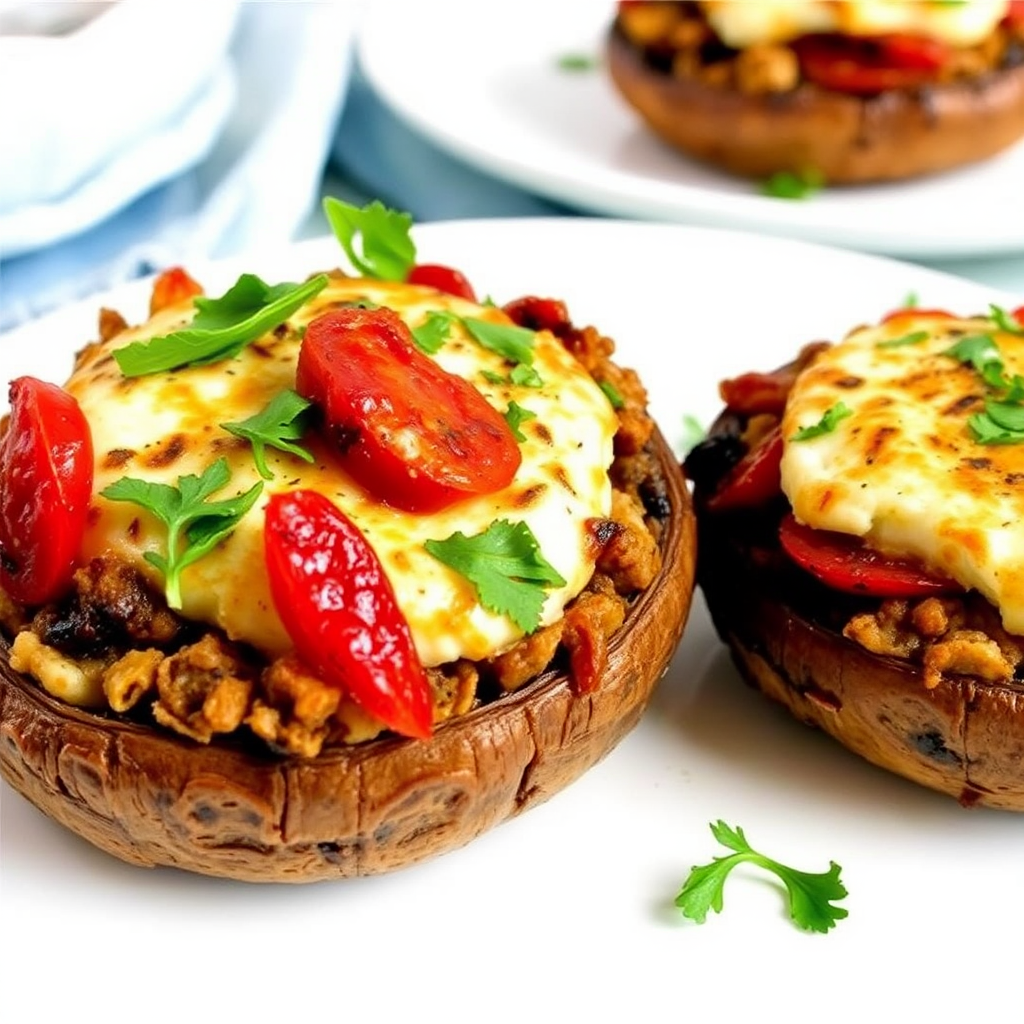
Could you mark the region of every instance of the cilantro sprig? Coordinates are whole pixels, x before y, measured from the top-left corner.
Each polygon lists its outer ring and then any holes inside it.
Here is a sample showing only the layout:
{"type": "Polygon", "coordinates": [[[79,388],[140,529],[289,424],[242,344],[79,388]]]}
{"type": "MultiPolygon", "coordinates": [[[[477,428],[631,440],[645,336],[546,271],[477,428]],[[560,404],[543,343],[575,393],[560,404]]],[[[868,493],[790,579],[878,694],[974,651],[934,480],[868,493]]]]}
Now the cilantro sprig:
{"type": "Polygon", "coordinates": [[[833,432],[841,421],[854,414],[843,402],[838,402],[825,411],[818,423],[800,428],[793,434],[790,440],[800,442],[810,440],[833,432]]]}
{"type": "Polygon", "coordinates": [[[991,318],[998,328],[1009,333],[1017,335],[1024,336],[1024,323],[1021,323],[1013,313],[995,304],[990,304],[990,310],[991,318]]]}
{"type": "Polygon", "coordinates": [[[247,491],[226,499],[211,502],[210,497],[227,484],[231,475],[227,460],[222,457],[212,464],[199,476],[192,474],[179,477],[175,486],[125,476],[99,492],[109,500],[134,503],[150,512],[167,527],[166,556],[149,551],[143,556],[164,575],[166,599],[171,608],[180,609],[182,604],[180,584],[182,571],[203,557],[232,532],[260,495],[264,483],[258,482],[247,491]]]}
{"type": "Polygon", "coordinates": [[[286,282],[270,286],[255,274],[242,274],[231,288],[218,298],[198,296],[193,299],[197,312],[189,325],[169,334],[135,342],[113,351],[112,355],[124,376],[135,377],[233,358],[246,346],[276,327],[323,289],[328,279],[323,273],[301,284],[286,282]]]}
{"type": "Polygon", "coordinates": [[[412,218],[410,214],[388,208],[376,200],[361,208],[332,197],[326,197],[323,202],[323,209],[332,230],[353,266],[364,276],[393,281],[404,281],[415,262],[416,247],[411,235],[412,218]]]}
{"type": "Polygon", "coordinates": [[[725,881],[734,868],[743,863],[752,864],[773,874],[782,882],[788,896],[790,916],[796,925],[806,930],[825,933],[849,915],[846,909],[834,904],[849,895],[841,880],[841,867],[832,861],[827,872],[811,873],[795,869],[756,851],[748,842],[741,827],[731,827],[720,820],[710,826],[713,835],[720,844],[733,852],[692,869],[675,900],[683,915],[699,924],[704,924],[709,910],[719,914],[723,910],[725,881]]]}
{"type": "Polygon", "coordinates": [[[223,429],[250,442],[255,465],[261,477],[268,481],[275,476],[266,464],[266,450],[268,446],[296,456],[309,464],[315,459],[307,449],[296,443],[302,438],[308,425],[307,411],[311,408],[311,402],[291,390],[285,390],[276,394],[263,410],[242,421],[220,423],[223,429]]]}
{"type": "Polygon", "coordinates": [[[930,336],[930,332],[923,330],[917,330],[894,338],[886,339],[877,343],[876,347],[882,349],[888,349],[911,346],[919,344],[927,340],[930,336]]]}
{"type": "Polygon", "coordinates": [[[521,443],[527,441],[526,437],[519,428],[523,422],[536,418],[536,413],[521,406],[516,401],[509,401],[504,417],[508,424],[515,439],[521,443]]]}
{"type": "Polygon", "coordinates": [[[564,586],[566,582],[541,553],[537,539],[525,522],[512,523],[503,519],[494,522],[482,533],[470,537],[459,531],[442,540],[426,540],[425,547],[430,554],[462,575],[474,586],[481,604],[490,611],[509,616],[524,633],[531,633],[537,628],[548,588],[564,586]]]}

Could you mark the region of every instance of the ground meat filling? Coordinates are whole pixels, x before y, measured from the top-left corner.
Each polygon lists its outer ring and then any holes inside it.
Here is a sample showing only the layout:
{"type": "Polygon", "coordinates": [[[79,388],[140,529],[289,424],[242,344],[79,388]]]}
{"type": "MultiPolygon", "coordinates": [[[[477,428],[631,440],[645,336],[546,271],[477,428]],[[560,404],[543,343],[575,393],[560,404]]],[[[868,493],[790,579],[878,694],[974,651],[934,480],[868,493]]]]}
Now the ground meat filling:
{"type": "MultiPolygon", "coordinates": [[[[215,631],[181,619],[139,572],[113,556],[98,557],[75,572],[71,593],[59,604],[42,608],[31,618],[0,591],[0,628],[14,639],[10,656],[11,668],[37,678],[49,692],[71,703],[103,709],[159,725],[202,744],[227,735],[255,737],[277,754],[311,758],[329,746],[369,741],[381,733],[383,727],[337,689],[327,686],[289,654],[268,664],[257,653],[215,631]]],[[[498,656],[478,664],[463,660],[426,670],[434,695],[434,723],[460,715],[523,686],[552,668],[567,670],[578,692],[596,689],[607,665],[609,638],[624,622],[631,599],[652,582],[662,566],[658,537],[671,510],[657,461],[648,447],[655,427],[646,410],[647,395],[637,375],[612,363],[613,343],[592,328],[576,329],[566,320],[555,332],[598,382],[608,382],[621,400],[612,469],[613,498],[610,518],[589,524],[596,555],[595,573],[587,587],[568,606],[562,619],[527,636],[498,656]]],[[[113,314],[105,310],[102,321],[110,331],[113,314]]]]}

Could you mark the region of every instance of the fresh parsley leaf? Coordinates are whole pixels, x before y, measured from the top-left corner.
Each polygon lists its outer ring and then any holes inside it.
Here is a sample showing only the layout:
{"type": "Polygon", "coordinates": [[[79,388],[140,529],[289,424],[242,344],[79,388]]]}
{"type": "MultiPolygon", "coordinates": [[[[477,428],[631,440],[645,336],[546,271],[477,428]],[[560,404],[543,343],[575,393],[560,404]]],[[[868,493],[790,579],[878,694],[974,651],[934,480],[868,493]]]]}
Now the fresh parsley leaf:
{"type": "Polygon", "coordinates": [[[277,326],[322,290],[327,283],[327,276],[321,274],[301,284],[285,283],[269,285],[254,274],[243,274],[225,294],[218,298],[198,296],[193,300],[198,311],[189,325],[170,334],[132,343],[111,353],[126,377],[135,377],[232,358],[246,346],[277,326]]]}
{"type": "Polygon", "coordinates": [[[492,384],[500,386],[505,385],[509,383],[509,379],[503,375],[489,370],[483,369],[481,373],[485,380],[492,384]]]}
{"type": "Polygon", "coordinates": [[[1001,354],[992,336],[988,334],[977,334],[963,336],[952,346],[946,350],[944,354],[970,365],[981,375],[986,384],[994,388],[1001,388],[1008,385],[1003,373],[1004,365],[1001,354]]]}
{"type": "Polygon", "coordinates": [[[131,502],[149,511],[168,528],[167,556],[147,551],[144,557],[164,574],[167,603],[172,608],[181,609],[180,575],[183,569],[203,557],[234,530],[238,523],[255,502],[264,487],[261,481],[245,492],[221,501],[209,501],[210,496],[226,485],[230,478],[230,470],[226,459],[222,457],[208,467],[201,476],[190,474],[178,478],[177,487],[125,476],[99,492],[109,500],[131,502]]]}
{"type": "Polygon", "coordinates": [[[599,381],[598,386],[608,399],[613,408],[617,410],[623,408],[625,404],[623,397],[616,387],[610,381],[599,381]]]}
{"type": "Polygon", "coordinates": [[[483,606],[493,612],[509,616],[524,633],[532,633],[539,623],[547,588],[565,586],[565,581],[543,556],[535,537],[526,523],[496,520],[482,533],[470,537],[458,531],[443,540],[427,540],[424,547],[430,554],[459,573],[472,583],[483,606]]]}
{"type": "Polygon", "coordinates": [[[810,426],[800,428],[791,436],[790,441],[804,441],[816,438],[832,432],[842,420],[852,415],[852,411],[842,402],[838,402],[825,411],[818,423],[810,426]]]}
{"type": "Polygon", "coordinates": [[[930,332],[923,330],[919,330],[891,339],[887,339],[877,343],[877,348],[886,349],[916,345],[927,340],[930,336],[930,332]]]}
{"type": "Polygon", "coordinates": [[[919,297],[916,291],[910,291],[905,296],[902,304],[902,308],[912,309],[918,307],[920,302],[919,297]]]}
{"type": "Polygon", "coordinates": [[[266,462],[266,450],[267,446],[292,454],[309,463],[314,461],[313,455],[306,449],[296,443],[304,434],[308,418],[303,415],[311,407],[311,403],[294,391],[287,390],[277,393],[264,409],[243,421],[220,423],[222,429],[251,442],[254,462],[261,477],[267,481],[274,478],[266,462]]]}
{"type": "Polygon", "coordinates": [[[991,318],[996,325],[1002,330],[1012,334],[1024,336],[1024,324],[1020,323],[1014,314],[1006,310],[995,304],[990,304],[991,318]]]}
{"type": "Polygon", "coordinates": [[[527,439],[518,427],[524,422],[536,418],[536,413],[521,406],[516,401],[510,401],[504,416],[514,436],[518,442],[525,442],[527,439]]]}
{"type": "Polygon", "coordinates": [[[574,72],[589,71],[594,69],[599,66],[599,61],[594,55],[582,53],[567,53],[559,56],[557,61],[557,65],[560,70],[574,72]]]}
{"type": "Polygon", "coordinates": [[[423,351],[428,354],[435,354],[443,347],[448,338],[452,323],[458,319],[455,315],[442,311],[432,311],[427,314],[426,320],[411,331],[415,344],[423,351]]]}
{"type": "Polygon", "coordinates": [[[724,903],[724,884],[731,871],[741,863],[753,864],[773,874],[783,883],[789,898],[789,909],[792,920],[803,929],[823,933],[835,926],[836,922],[848,916],[847,909],[833,905],[849,895],[840,878],[841,867],[832,861],[828,872],[810,873],[794,869],[753,850],[740,827],[733,828],[720,820],[710,826],[715,839],[734,853],[713,859],[711,863],[694,867],[675,900],[683,915],[699,924],[704,923],[709,911],[721,913],[724,903]]]}
{"type": "Polygon", "coordinates": [[[821,190],[825,184],[823,175],[815,170],[809,169],[801,173],[785,170],[777,172],[762,183],[761,190],[762,194],[775,198],[791,200],[802,200],[810,198],[821,190]]]}
{"type": "Polygon", "coordinates": [[[533,366],[523,363],[519,363],[510,371],[509,378],[512,383],[520,386],[532,388],[539,388],[543,386],[543,380],[538,372],[533,366]]]}
{"type": "Polygon", "coordinates": [[[461,322],[474,339],[484,347],[513,362],[531,366],[534,358],[533,344],[535,336],[534,332],[516,325],[499,324],[472,317],[462,317],[461,322]]]}
{"type": "Polygon", "coordinates": [[[985,401],[984,412],[972,415],[968,421],[968,426],[977,442],[989,445],[1002,444],[1016,444],[1024,441],[1024,406],[1017,401],[997,401],[989,399],[985,401]]]}
{"type": "Polygon", "coordinates": [[[389,209],[376,199],[362,209],[333,197],[324,197],[323,208],[332,230],[355,269],[365,276],[394,281],[404,281],[415,262],[416,248],[411,236],[412,218],[410,214],[389,209]]]}
{"type": "Polygon", "coordinates": [[[682,421],[682,436],[680,444],[682,452],[686,454],[705,438],[707,431],[701,422],[691,414],[684,414],[682,421]]]}

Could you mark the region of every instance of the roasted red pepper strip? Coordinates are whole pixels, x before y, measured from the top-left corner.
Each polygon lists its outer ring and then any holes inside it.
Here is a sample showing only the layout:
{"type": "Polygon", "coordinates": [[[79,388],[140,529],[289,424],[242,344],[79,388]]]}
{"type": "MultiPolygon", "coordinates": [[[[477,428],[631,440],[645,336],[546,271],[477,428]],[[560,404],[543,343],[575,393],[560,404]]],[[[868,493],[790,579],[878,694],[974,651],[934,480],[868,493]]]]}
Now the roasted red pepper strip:
{"type": "Polygon", "coordinates": [[[783,449],[783,440],[780,426],[776,425],[751,449],[731,469],[708,500],[707,506],[710,510],[721,511],[758,506],[767,503],[780,494],[780,468],[783,449]]]}
{"type": "Polygon", "coordinates": [[[573,326],[566,305],[562,300],[532,296],[525,296],[503,305],[503,310],[517,325],[534,331],[547,330],[558,336],[573,326]]]}
{"type": "Polygon", "coordinates": [[[265,513],[265,556],[272,597],[279,615],[301,659],[327,684],[343,691],[388,728],[406,737],[428,738],[432,731],[432,689],[418,658],[408,626],[378,558],[356,526],[326,497],[315,491],[301,490],[272,495],[265,513]]]}
{"type": "Polygon", "coordinates": [[[323,410],[329,436],[337,439],[339,456],[351,475],[385,503],[410,511],[432,512],[470,496],[492,493],[510,485],[521,462],[520,448],[505,419],[470,382],[448,372],[417,348],[406,325],[393,310],[348,307],[324,313],[308,324],[297,363],[296,390],[323,410]]]}
{"type": "Polygon", "coordinates": [[[858,95],[869,95],[893,90],[913,88],[935,80],[938,72],[950,56],[950,48],[939,40],[902,34],[892,34],[867,37],[854,37],[837,33],[803,35],[792,43],[804,76],[818,86],[834,91],[858,95]]]}
{"type": "Polygon", "coordinates": [[[908,560],[890,558],[866,546],[860,538],[830,531],[817,530],[798,522],[791,513],[781,521],[779,535],[782,547],[793,561],[831,588],[840,591],[882,598],[917,597],[962,591],[962,587],[953,581],[931,574],[918,563],[908,560]]]}
{"type": "Polygon", "coordinates": [[[10,384],[10,417],[0,445],[0,585],[13,600],[33,607],[58,598],[69,588],[85,530],[93,480],[93,453],[90,429],[75,399],[60,387],[29,377],[20,377],[10,384]]]}
{"type": "Polygon", "coordinates": [[[174,267],[163,272],[155,279],[151,294],[149,311],[151,316],[163,309],[173,305],[183,300],[203,294],[203,288],[182,267],[174,267]]]}

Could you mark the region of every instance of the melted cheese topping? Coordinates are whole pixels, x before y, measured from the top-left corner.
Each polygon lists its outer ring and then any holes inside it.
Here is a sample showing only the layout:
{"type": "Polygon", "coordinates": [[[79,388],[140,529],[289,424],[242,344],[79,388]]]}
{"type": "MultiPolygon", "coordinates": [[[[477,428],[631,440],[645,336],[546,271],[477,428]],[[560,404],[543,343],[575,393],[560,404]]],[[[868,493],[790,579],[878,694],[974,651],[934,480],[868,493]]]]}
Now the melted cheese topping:
{"type": "MultiPolygon", "coordinates": [[[[446,369],[468,379],[503,413],[512,399],[537,416],[521,423],[523,461],[511,486],[498,493],[471,498],[431,515],[413,514],[383,506],[344,473],[327,442],[310,434],[302,441],[316,457],[314,465],[268,447],[267,462],[275,476],[229,538],[182,573],[182,615],[220,627],[233,639],[249,642],[273,658],[292,646],[273,605],[263,558],[263,509],[272,492],[301,487],[323,492],[354,521],[375,550],[393,586],[423,663],[430,666],[465,657],[476,661],[501,651],[522,635],[511,620],[483,609],[470,582],[425,552],[423,541],[446,538],[458,530],[474,536],[499,518],[526,522],[566,585],[547,594],[541,624],[552,623],[592,576],[594,553],[586,522],[611,512],[611,485],[608,476],[617,417],[601,389],[555,337],[544,331],[535,335],[533,365],[544,383],[540,388],[488,383],[484,370],[507,378],[511,364],[479,345],[457,321],[435,359],[446,369]]],[[[191,303],[160,312],[152,321],[84,351],[67,386],[90,422],[96,460],[93,509],[83,548],[84,559],[110,551],[128,560],[162,588],[162,578],[144,558],[145,551],[165,552],[167,530],[136,504],[106,501],[98,492],[124,476],[175,485],[182,474],[201,474],[218,456],[227,457],[232,479],[213,501],[248,489],[259,480],[249,444],[224,431],[218,424],[243,420],[262,410],[276,393],[294,386],[301,327],[333,304],[365,300],[392,308],[413,328],[438,309],[508,324],[503,312],[415,286],[333,277],[325,289],[277,331],[246,347],[236,359],[138,378],[124,378],[110,352],[133,341],[170,333],[192,318],[191,303]]]]}
{"type": "Polygon", "coordinates": [[[957,320],[920,315],[857,330],[821,356],[796,380],[783,419],[782,487],[798,519],[815,528],[857,535],[887,555],[909,555],[982,594],[1000,610],[1006,630],[1024,636],[1024,444],[984,445],[975,440],[967,421],[983,410],[985,397],[993,395],[976,369],[945,353],[962,338],[987,334],[999,348],[1007,375],[1024,374],[1024,337],[1000,330],[988,319],[957,320]],[[792,441],[795,431],[819,423],[826,411],[841,402],[853,412],[830,432],[808,441],[792,441]],[[918,332],[927,334],[925,340],[887,347],[880,341],[911,338],[918,332]]]}
{"type": "Polygon", "coordinates": [[[1008,0],[967,0],[961,3],[949,3],[942,0],[702,0],[701,5],[710,24],[726,44],[738,49],[761,43],[783,43],[808,33],[838,32],[860,37],[889,33],[905,33],[933,38],[957,46],[969,46],[980,42],[994,30],[1009,9],[1008,0]]]}

